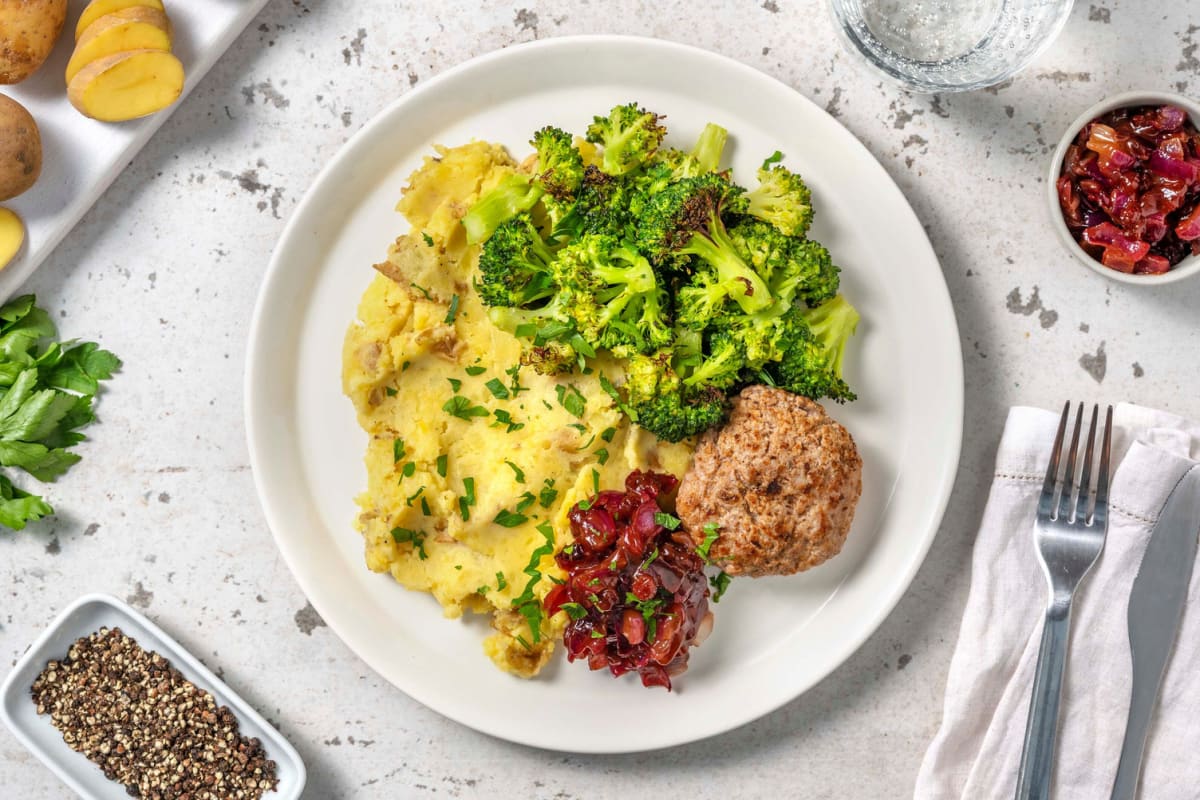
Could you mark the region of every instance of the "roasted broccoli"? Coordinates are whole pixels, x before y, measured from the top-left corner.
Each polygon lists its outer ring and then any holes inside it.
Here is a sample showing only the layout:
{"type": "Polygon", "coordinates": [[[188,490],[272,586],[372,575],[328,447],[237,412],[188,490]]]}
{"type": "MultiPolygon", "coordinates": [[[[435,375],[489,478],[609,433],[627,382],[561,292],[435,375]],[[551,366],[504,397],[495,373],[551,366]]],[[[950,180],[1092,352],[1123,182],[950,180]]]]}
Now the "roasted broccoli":
{"type": "Polygon", "coordinates": [[[499,226],[516,216],[533,208],[544,193],[542,186],[532,181],[529,176],[519,173],[515,173],[506,177],[479,199],[468,211],[461,221],[469,244],[477,244],[488,240],[499,226]]]}
{"type": "Polygon", "coordinates": [[[740,189],[714,172],[697,177],[679,180],[646,199],[644,210],[637,229],[639,248],[657,262],[667,264],[678,261],[680,256],[696,255],[701,261],[695,268],[695,281],[701,284],[703,300],[709,305],[717,305],[725,298],[731,298],[746,312],[761,310],[773,302],[769,288],[763,280],[740,256],[726,229],[721,216],[726,207],[739,208],[741,204],[740,189]]]}
{"type": "Polygon", "coordinates": [[[833,263],[827,250],[817,242],[785,235],[772,225],[753,219],[745,219],[729,229],[730,237],[739,253],[767,283],[776,301],[788,306],[798,299],[812,306],[819,305],[837,294],[839,287],[839,270],[833,263]]]}
{"type": "Polygon", "coordinates": [[[661,125],[659,116],[640,107],[635,102],[613,108],[607,117],[597,116],[587,130],[586,140],[603,147],[603,170],[610,175],[619,176],[626,174],[646,163],[656,152],[666,133],[666,129],[661,125]]]}
{"type": "Polygon", "coordinates": [[[605,348],[621,358],[636,352],[650,353],[668,345],[673,337],[669,316],[668,296],[647,259],[631,247],[606,234],[586,234],[559,251],[555,263],[556,284],[568,292],[566,313],[584,339],[595,348],[605,348]]]}
{"type": "Polygon", "coordinates": [[[772,165],[769,159],[757,173],[759,185],[746,194],[747,213],[772,225],[788,236],[803,236],[811,224],[813,213],[810,190],[800,177],[779,164],[772,165]]]}
{"type": "Polygon", "coordinates": [[[523,213],[501,224],[484,244],[480,254],[477,290],[483,303],[490,306],[527,307],[531,304],[551,296],[555,291],[551,269],[554,254],[528,215],[523,213]]]}
{"type": "Polygon", "coordinates": [[[728,410],[728,402],[725,392],[718,388],[700,384],[691,387],[684,385],[672,367],[672,354],[666,350],[650,355],[634,355],[627,361],[623,405],[633,421],[663,440],[675,442],[700,433],[722,422],[728,410]]]}
{"type": "Polygon", "coordinates": [[[815,308],[807,309],[793,307],[788,316],[798,323],[787,326],[782,343],[783,358],[770,369],[778,385],[787,390],[816,400],[828,397],[838,402],[857,399],[842,376],[843,356],[848,339],[855,332],[860,315],[843,296],[839,295],[815,308]]]}

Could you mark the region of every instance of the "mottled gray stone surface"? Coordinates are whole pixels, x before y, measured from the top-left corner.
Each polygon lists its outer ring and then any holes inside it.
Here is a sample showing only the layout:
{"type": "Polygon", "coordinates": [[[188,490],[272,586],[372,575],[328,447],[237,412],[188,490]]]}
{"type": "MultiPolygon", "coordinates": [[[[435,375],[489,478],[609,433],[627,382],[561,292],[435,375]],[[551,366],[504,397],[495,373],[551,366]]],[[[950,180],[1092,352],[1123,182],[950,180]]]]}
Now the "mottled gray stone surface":
{"type": "MultiPolygon", "coordinates": [[[[308,798],[507,797],[554,798],[669,796],[721,797],[894,798],[909,795],[924,747],[939,723],[941,695],[967,587],[970,548],[1006,407],[1016,402],[1054,406],[1068,397],[1137,401],[1200,417],[1197,363],[1200,282],[1153,290],[1125,289],[1077,266],[1051,236],[1043,193],[1047,159],[1063,128],[1085,107],[1109,94],[1140,87],[1200,91],[1200,33],[1185,5],[1081,1],[1057,44],[1014,82],[965,96],[908,97],[864,72],[838,47],[823,3],[780,0],[763,3],[602,2],[534,3],[274,0],[30,282],[68,336],[96,337],[125,358],[126,368],[103,398],[83,462],[49,492],[64,514],[19,534],[0,534],[0,662],[10,665],[57,611],[86,590],[112,592],[143,609],[226,678],[295,742],[311,770],[308,798]],[[480,53],[534,38],[598,32],[644,33],[710,48],[765,71],[823,105],[865,143],[905,191],[930,234],[959,313],[967,381],[966,436],[957,487],[941,532],[911,590],[877,633],[835,674],[779,712],[718,739],[660,753],[608,758],[563,756],[499,742],[442,719],[382,681],[347,650],[306,602],[277,553],[257,505],[241,426],[243,349],[256,291],[277,235],[320,166],[379,108],[435,74],[480,53]]],[[[61,798],[69,793],[6,732],[0,732],[0,785],[6,798],[61,798]]]]}

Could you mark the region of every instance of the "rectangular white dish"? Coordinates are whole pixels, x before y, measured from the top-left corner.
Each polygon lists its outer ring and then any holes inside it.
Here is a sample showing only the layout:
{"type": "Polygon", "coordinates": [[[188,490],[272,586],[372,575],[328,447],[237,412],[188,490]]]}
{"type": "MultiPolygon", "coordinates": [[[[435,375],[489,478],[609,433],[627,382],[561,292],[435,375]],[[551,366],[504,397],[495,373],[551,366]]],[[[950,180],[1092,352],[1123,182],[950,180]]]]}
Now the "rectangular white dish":
{"type": "Polygon", "coordinates": [[[40,129],[43,148],[43,170],[35,186],[21,196],[1,204],[17,212],[26,224],[26,240],[17,256],[0,274],[0,303],[12,296],[81,218],[230,45],[263,8],[268,0],[165,0],[174,31],[174,51],[185,67],[186,79],[183,96],[170,110],[126,123],[103,123],[84,117],[67,101],[64,72],[74,46],[75,25],[88,0],[70,0],[66,24],[49,58],[33,76],[18,85],[0,86],[0,93],[19,101],[34,117],[40,129]]]}
{"type": "Polygon", "coordinates": [[[81,754],[70,749],[48,717],[38,715],[30,694],[30,687],[47,662],[64,658],[72,643],[104,627],[119,628],[144,649],[160,653],[189,681],[212,694],[218,704],[229,707],[237,717],[241,734],[261,741],[268,757],[277,763],[278,789],[263,796],[267,800],[295,800],[301,796],[306,780],[306,768],[293,746],[270,724],[191,654],[148,619],[121,601],[108,595],[92,594],[80,598],[63,611],[25,653],[0,687],[0,717],[22,743],[76,793],[87,800],[129,800],[124,786],[106,778],[98,767],[81,754]]]}

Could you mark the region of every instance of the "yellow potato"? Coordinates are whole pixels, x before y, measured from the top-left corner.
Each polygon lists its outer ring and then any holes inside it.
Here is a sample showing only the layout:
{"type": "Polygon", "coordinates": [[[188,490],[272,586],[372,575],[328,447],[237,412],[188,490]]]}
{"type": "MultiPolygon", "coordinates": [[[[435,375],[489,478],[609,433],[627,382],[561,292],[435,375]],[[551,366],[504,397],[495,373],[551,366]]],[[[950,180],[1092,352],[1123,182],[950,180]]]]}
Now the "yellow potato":
{"type": "Polygon", "coordinates": [[[0,208],[0,270],[4,269],[13,259],[20,249],[24,240],[24,227],[20,217],[7,208],[0,208]]]}
{"type": "Polygon", "coordinates": [[[79,41],[86,30],[92,23],[105,16],[121,10],[133,7],[145,7],[166,13],[161,0],[92,0],[84,10],[77,23],[75,33],[75,40],[79,41]]]}
{"type": "Polygon", "coordinates": [[[34,119],[21,104],[0,94],[0,200],[11,199],[29,189],[39,177],[42,164],[42,151],[39,129],[34,119]]]}
{"type": "Polygon", "coordinates": [[[162,11],[144,7],[130,7],[99,18],[88,27],[78,42],[66,69],[65,77],[68,84],[83,67],[104,57],[126,52],[143,49],[171,51],[172,38],[169,20],[162,11]]]}
{"type": "Polygon", "coordinates": [[[0,0],[0,84],[13,84],[21,82],[35,72],[47,58],[64,24],[67,10],[67,0],[0,0]]]}
{"type": "Polygon", "coordinates": [[[171,53],[155,50],[137,50],[104,57],[87,65],[76,74],[68,86],[68,98],[80,113],[97,120],[111,122],[131,120],[148,115],[169,107],[180,97],[184,84],[184,71],[181,62],[171,53]]]}

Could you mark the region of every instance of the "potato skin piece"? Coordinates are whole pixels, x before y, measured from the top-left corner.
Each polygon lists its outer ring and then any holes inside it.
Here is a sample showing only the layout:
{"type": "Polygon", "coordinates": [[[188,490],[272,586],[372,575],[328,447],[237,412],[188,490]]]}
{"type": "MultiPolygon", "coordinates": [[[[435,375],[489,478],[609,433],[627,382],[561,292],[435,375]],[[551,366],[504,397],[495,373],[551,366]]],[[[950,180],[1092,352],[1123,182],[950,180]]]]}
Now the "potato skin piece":
{"type": "Polygon", "coordinates": [[[174,103],[182,93],[185,78],[182,64],[173,54],[157,50],[137,50],[98,59],[79,71],[68,86],[68,98],[74,107],[84,115],[101,121],[116,122],[131,120],[161,111],[174,103]]]}
{"type": "Polygon", "coordinates": [[[64,25],[67,9],[67,0],[0,0],[0,84],[14,84],[23,81],[35,72],[48,57],[64,25]]]}
{"type": "Polygon", "coordinates": [[[0,201],[11,199],[21,194],[33,186],[40,174],[42,166],[42,151],[40,133],[35,120],[19,102],[0,94],[0,201]]]}

